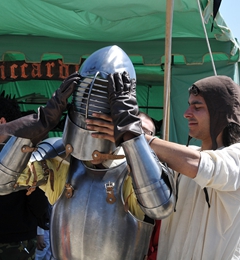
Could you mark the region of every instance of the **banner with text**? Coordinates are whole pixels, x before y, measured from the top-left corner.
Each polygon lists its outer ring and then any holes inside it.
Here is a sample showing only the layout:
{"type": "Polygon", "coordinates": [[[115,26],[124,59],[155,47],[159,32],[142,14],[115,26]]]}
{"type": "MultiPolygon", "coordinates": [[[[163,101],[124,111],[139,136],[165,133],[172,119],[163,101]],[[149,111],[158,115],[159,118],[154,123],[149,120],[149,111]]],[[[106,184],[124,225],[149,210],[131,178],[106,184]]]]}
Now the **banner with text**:
{"type": "Polygon", "coordinates": [[[59,60],[44,61],[37,63],[32,63],[24,61],[8,61],[0,62],[0,82],[7,81],[31,80],[33,79],[40,80],[62,80],[66,78],[74,72],[79,70],[81,64],[77,65],[69,64],[64,64],[62,60],[58,59],[59,60]]]}

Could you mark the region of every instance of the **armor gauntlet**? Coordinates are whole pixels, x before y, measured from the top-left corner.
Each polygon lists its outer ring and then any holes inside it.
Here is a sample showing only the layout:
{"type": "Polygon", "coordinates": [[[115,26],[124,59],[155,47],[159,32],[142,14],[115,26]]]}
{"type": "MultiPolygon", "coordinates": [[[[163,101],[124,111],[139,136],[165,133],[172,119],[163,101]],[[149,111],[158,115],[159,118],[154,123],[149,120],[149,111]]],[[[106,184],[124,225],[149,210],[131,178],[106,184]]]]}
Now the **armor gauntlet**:
{"type": "Polygon", "coordinates": [[[143,134],[142,135],[122,143],[123,148],[126,156],[127,161],[130,167],[130,172],[132,179],[133,183],[133,187],[139,203],[141,207],[145,214],[151,218],[156,219],[162,219],[170,215],[174,209],[175,199],[175,192],[173,182],[173,176],[164,165],[160,163],[157,157],[148,144],[143,134]]]}
{"type": "Polygon", "coordinates": [[[24,152],[24,146],[28,146],[32,147],[32,143],[31,143],[30,139],[20,138],[13,136],[8,141],[4,146],[0,154],[0,195],[6,195],[11,193],[20,189],[19,187],[15,187],[17,180],[20,175],[26,167],[30,158],[31,154],[32,153],[24,152]]]}

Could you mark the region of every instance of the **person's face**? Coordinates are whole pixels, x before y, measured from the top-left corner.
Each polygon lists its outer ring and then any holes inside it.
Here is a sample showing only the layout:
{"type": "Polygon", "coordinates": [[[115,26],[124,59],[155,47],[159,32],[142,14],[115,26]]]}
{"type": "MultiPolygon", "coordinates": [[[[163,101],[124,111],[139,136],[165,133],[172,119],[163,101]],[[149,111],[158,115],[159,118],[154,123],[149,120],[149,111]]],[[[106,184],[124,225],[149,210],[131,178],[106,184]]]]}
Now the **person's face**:
{"type": "Polygon", "coordinates": [[[210,117],[207,106],[203,97],[199,95],[195,96],[195,95],[190,94],[189,99],[188,101],[189,105],[188,109],[185,111],[184,116],[188,121],[189,133],[190,136],[197,139],[201,140],[203,142],[207,142],[211,143],[210,128],[210,117]]]}

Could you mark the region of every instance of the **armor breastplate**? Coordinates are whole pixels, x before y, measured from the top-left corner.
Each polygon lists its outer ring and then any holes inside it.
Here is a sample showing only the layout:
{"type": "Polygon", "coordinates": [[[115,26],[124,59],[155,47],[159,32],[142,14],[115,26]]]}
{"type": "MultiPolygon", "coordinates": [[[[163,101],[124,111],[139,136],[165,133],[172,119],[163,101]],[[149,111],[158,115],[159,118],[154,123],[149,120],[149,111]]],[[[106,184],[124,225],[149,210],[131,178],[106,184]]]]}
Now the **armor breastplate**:
{"type": "Polygon", "coordinates": [[[74,187],[74,192],[72,198],[67,198],[64,192],[54,206],[52,212],[50,227],[51,231],[51,247],[53,255],[53,259],[61,260],[65,259],[70,260],[96,260],[100,259],[115,260],[139,260],[144,259],[147,254],[150,239],[153,227],[153,225],[136,219],[130,212],[124,210],[122,195],[122,186],[127,173],[126,162],[110,169],[99,170],[87,168],[81,161],[72,158],[68,182],[74,187]],[[113,185],[113,190],[114,200],[107,202],[107,187],[113,185]]]}

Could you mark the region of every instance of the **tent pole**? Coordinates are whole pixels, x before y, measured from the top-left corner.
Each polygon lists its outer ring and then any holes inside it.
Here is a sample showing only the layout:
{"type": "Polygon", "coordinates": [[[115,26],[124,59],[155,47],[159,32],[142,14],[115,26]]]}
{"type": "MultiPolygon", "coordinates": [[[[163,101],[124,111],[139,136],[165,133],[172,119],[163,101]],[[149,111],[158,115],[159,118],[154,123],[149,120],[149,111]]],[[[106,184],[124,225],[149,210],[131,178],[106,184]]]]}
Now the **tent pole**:
{"type": "Polygon", "coordinates": [[[163,139],[165,140],[169,140],[169,131],[170,111],[170,89],[171,69],[171,61],[172,33],[173,15],[174,1],[175,0],[166,0],[167,3],[166,8],[166,22],[165,43],[165,56],[164,77],[164,94],[163,125],[163,139]]]}

